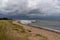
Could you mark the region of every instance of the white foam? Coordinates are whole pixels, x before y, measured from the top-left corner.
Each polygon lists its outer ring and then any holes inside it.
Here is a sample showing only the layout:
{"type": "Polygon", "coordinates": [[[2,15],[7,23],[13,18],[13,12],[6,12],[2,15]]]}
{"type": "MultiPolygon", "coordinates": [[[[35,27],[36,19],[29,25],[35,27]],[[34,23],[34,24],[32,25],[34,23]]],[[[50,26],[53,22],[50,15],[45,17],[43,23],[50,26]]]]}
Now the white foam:
{"type": "Polygon", "coordinates": [[[33,22],[35,22],[35,20],[20,20],[20,23],[23,24],[29,24],[33,22]]]}

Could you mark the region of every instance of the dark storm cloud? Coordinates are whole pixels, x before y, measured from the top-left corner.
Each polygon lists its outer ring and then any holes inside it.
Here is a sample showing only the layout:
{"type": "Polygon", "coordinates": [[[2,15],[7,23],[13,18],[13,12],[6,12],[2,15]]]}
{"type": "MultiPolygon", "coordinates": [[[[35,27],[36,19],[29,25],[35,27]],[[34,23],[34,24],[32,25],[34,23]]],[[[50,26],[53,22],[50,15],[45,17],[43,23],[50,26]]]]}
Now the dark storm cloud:
{"type": "Polygon", "coordinates": [[[49,15],[47,16],[54,15],[59,15],[60,13],[60,1],[58,0],[0,0],[0,12],[5,15],[13,15],[26,14],[34,16],[44,16],[49,15]]]}

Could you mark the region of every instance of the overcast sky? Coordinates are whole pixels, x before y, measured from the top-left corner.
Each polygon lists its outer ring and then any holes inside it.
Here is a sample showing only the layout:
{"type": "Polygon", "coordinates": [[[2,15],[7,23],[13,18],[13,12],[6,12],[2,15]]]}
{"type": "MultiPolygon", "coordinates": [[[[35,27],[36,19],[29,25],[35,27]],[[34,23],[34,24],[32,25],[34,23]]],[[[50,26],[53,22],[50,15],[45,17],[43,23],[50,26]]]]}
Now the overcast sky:
{"type": "Polygon", "coordinates": [[[4,14],[5,15],[11,15],[24,14],[29,14],[30,12],[30,15],[34,15],[37,16],[35,15],[40,16],[44,16],[48,15],[48,16],[52,15],[56,15],[54,16],[59,15],[60,17],[60,0],[0,0],[0,13],[4,14]],[[33,12],[31,12],[32,10],[33,12]],[[34,11],[34,10],[35,10],[36,11],[34,11]],[[36,12],[36,13],[35,14],[35,12],[36,12]]]}

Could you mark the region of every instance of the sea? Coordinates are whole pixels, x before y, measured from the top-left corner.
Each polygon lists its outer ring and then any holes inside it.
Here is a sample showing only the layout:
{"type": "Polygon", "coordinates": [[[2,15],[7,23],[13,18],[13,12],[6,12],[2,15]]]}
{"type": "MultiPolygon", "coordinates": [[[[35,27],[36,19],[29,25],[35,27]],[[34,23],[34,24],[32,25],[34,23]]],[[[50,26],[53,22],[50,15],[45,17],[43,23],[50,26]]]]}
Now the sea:
{"type": "Polygon", "coordinates": [[[33,22],[29,25],[32,25],[34,28],[34,26],[46,29],[58,32],[60,32],[60,21],[56,21],[46,20],[36,20],[36,22],[33,22]]]}

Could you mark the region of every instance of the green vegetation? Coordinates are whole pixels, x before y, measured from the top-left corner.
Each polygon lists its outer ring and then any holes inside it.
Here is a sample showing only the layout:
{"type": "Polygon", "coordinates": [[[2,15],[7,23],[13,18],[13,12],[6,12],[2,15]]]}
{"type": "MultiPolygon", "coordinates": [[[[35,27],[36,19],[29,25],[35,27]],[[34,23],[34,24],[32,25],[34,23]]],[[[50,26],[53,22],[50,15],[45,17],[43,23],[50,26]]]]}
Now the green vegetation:
{"type": "Polygon", "coordinates": [[[29,32],[33,32],[31,30],[27,30],[29,32]]]}
{"type": "Polygon", "coordinates": [[[13,20],[5,17],[4,18],[0,18],[0,20],[13,20]]]}
{"type": "Polygon", "coordinates": [[[25,30],[22,26],[16,25],[15,25],[10,21],[12,20],[0,20],[0,40],[21,40],[19,39],[23,40],[24,39],[25,40],[29,38],[25,37],[26,36],[27,36],[25,33],[24,37],[20,37],[20,36],[24,36],[23,35],[22,33],[19,37],[18,35],[17,30],[20,30],[18,32],[24,33],[25,31],[25,30]],[[16,31],[16,33],[14,32],[12,31],[16,31]]]}

